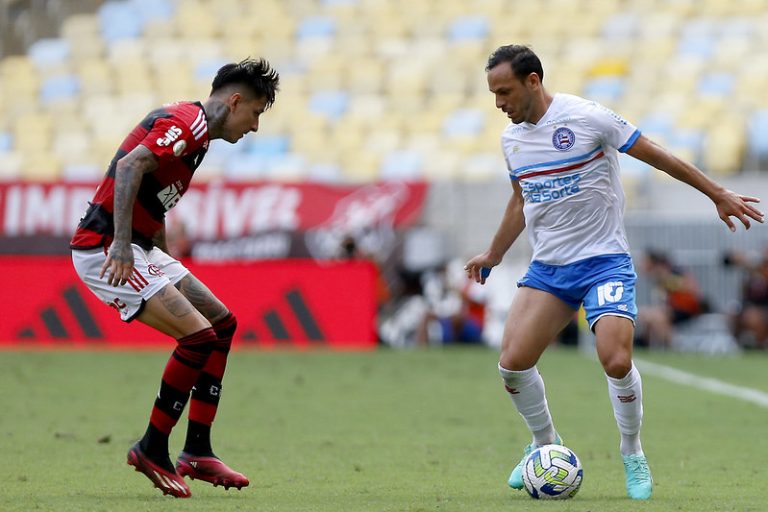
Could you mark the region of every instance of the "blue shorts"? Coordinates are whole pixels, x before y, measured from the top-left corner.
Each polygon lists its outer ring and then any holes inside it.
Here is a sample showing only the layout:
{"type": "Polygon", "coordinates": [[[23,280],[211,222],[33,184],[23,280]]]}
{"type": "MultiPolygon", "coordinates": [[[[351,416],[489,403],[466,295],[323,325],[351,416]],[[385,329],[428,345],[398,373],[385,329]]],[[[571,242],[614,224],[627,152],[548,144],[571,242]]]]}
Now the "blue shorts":
{"type": "Polygon", "coordinates": [[[566,265],[549,265],[536,261],[532,261],[526,274],[518,281],[517,286],[535,288],[549,293],[557,297],[576,310],[583,304],[590,330],[599,318],[606,315],[626,317],[634,323],[637,315],[635,296],[636,274],[629,254],[617,254],[592,257],[566,265]]]}

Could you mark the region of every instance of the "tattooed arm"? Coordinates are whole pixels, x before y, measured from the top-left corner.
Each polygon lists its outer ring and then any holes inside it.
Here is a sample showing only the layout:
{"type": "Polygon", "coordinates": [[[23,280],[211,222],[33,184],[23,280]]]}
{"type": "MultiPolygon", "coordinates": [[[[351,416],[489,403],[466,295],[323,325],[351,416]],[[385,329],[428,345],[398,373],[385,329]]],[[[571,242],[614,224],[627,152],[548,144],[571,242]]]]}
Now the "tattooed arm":
{"type": "Polygon", "coordinates": [[[157,157],[146,147],[139,145],[117,162],[115,174],[114,193],[114,239],[109,249],[108,254],[100,274],[100,279],[108,272],[107,284],[115,286],[121,286],[125,284],[133,271],[134,259],[131,245],[132,235],[132,215],[134,203],[144,174],[154,171],[158,165],[157,157]]]}

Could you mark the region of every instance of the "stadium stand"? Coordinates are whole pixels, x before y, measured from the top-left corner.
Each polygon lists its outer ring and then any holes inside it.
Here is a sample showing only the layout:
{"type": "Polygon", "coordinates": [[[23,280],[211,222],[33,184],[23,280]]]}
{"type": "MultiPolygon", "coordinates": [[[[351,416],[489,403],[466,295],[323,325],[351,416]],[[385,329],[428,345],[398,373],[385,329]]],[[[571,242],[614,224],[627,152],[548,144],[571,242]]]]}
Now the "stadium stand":
{"type": "MultiPolygon", "coordinates": [[[[263,139],[234,149],[215,143],[199,174],[202,178],[259,179],[361,182],[379,179],[408,179],[485,181],[505,174],[497,140],[506,120],[496,112],[482,72],[487,55],[501,43],[529,43],[544,60],[549,90],[585,95],[619,111],[649,134],[714,175],[723,176],[767,167],[768,159],[765,132],[768,122],[768,99],[763,90],[768,77],[768,59],[762,50],[768,41],[768,13],[763,0],[653,0],[639,3],[626,0],[426,0],[415,2],[404,0],[124,0],[64,2],[53,0],[0,0],[3,57],[0,63],[0,180],[92,179],[100,175],[120,139],[147,109],[163,101],[206,98],[211,77],[222,63],[250,56],[265,56],[282,72],[281,99],[262,125],[263,139]]],[[[635,183],[658,178],[640,165],[629,165],[626,177],[630,199],[635,183]]]]}

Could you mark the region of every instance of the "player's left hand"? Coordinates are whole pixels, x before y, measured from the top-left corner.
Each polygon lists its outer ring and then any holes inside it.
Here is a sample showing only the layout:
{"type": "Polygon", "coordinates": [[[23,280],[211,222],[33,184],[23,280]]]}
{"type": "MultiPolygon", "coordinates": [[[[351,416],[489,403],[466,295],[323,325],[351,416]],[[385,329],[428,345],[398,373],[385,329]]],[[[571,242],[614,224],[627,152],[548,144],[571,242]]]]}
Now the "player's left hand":
{"type": "Polygon", "coordinates": [[[718,212],[719,217],[722,219],[733,233],[737,229],[731,218],[734,217],[740,221],[748,230],[751,226],[750,218],[760,223],[764,223],[764,213],[759,210],[749,203],[759,203],[760,199],[756,197],[741,195],[729,190],[725,190],[721,197],[715,200],[715,204],[718,212]]]}

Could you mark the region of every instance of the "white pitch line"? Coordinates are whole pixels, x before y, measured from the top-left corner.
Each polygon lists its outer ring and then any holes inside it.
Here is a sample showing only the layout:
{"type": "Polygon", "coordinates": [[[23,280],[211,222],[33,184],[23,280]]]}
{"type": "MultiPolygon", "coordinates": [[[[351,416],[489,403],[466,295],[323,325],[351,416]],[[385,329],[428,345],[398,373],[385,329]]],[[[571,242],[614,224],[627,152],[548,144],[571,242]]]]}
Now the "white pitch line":
{"type": "Polygon", "coordinates": [[[745,387],[732,384],[713,378],[699,376],[688,372],[671,367],[643,360],[634,359],[634,361],[642,372],[660,377],[673,382],[690,386],[738,399],[755,404],[761,407],[768,408],[768,393],[763,392],[753,388],[745,387]]]}

